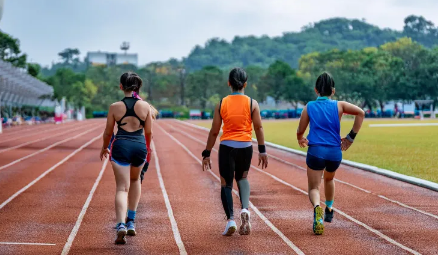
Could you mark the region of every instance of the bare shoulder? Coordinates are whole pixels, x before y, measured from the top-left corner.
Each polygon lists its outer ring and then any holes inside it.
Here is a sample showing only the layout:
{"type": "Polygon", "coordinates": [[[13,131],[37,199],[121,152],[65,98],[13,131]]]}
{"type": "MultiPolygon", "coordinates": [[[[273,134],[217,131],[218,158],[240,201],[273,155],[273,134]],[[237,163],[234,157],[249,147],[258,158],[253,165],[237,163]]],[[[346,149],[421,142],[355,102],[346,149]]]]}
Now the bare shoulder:
{"type": "Polygon", "coordinates": [[[259,106],[258,102],[256,101],[258,100],[252,99],[252,102],[253,106],[257,107],[258,106],[259,106]]]}
{"type": "Polygon", "coordinates": [[[149,103],[145,102],[147,101],[140,100],[139,102],[138,100],[139,105],[143,108],[149,108],[150,107],[149,103]]]}
{"type": "Polygon", "coordinates": [[[110,110],[114,110],[118,108],[119,108],[119,107],[124,105],[123,102],[119,101],[117,102],[116,102],[110,105],[110,110]]]}

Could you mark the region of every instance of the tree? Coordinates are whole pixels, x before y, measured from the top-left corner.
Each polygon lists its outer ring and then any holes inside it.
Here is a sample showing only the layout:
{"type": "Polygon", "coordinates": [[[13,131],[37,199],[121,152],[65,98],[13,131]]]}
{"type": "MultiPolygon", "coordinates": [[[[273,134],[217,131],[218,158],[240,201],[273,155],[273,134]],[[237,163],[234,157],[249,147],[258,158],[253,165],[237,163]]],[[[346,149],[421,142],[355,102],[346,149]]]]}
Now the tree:
{"type": "Polygon", "coordinates": [[[27,70],[28,74],[30,74],[32,76],[37,78],[39,75],[41,70],[41,66],[39,64],[35,63],[27,63],[27,70]]]}
{"type": "Polygon", "coordinates": [[[80,55],[80,51],[76,48],[72,49],[73,48],[68,48],[58,53],[58,54],[64,62],[64,64],[74,64],[72,63],[78,64],[80,61],[78,57],[80,55]]]}
{"type": "Polygon", "coordinates": [[[295,75],[295,71],[286,63],[282,61],[278,60],[271,65],[269,67],[266,74],[263,78],[262,86],[260,90],[267,91],[268,95],[272,96],[277,103],[281,98],[282,99],[285,88],[287,86],[286,81],[287,77],[291,75],[295,75]]]}
{"type": "Polygon", "coordinates": [[[26,58],[27,58],[26,54],[21,53],[20,48],[20,44],[19,40],[14,38],[8,34],[4,33],[0,31],[0,59],[4,61],[9,62],[13,65],[17,67],[24,68],[26,67],[26,58]]]}
{"type": "Polygon", "coordinates": [[[213,100],[212,96],[216,94],[221,95],[225,95],[227,90],[226,81],[222,71],[218,67],[214,66],[207,66],[202,69],[193,73],[189,74],[187,78],[188,92],[188,97],[193,105],[196,101],[204,110],[207,106],[207,102],[213,100]]]}

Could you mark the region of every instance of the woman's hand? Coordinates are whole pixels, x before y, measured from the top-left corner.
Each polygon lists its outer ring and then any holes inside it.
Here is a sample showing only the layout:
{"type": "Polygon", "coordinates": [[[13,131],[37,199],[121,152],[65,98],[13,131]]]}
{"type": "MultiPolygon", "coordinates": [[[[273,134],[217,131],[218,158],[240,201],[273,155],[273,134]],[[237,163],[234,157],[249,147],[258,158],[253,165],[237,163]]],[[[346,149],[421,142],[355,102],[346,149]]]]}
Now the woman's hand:
{"type": "Polygon", "coordinates": [[[100,159],[103,160],[103,157],[107,158],[107,157],[110,152],[108,148],[102,148],[100,154],[100,159]]]}
{"type": "Polygon", "coordinates": [[[147,156],[146,161],[149,162],[150,162],[150,161],[152,154],[152,148],[151,150],[150,145],[147,149],[147,156]]]}
{"type": "Polygon", "coordinates": [[[306,137],[302,137],[302,138],[298,140],[298,143],[301,148],[304,148],[308,146],[308,141],[306,137]]]}
{"type": "Polygon", "coordinates": [[[205,157],[202,162],[202,167],[203,171],[210,170],[211,170],[211,162],[210,157],[205,157]]]}
{"type": "Polygon", "coordinates": [[[258,166],[260,166],[260,164],[262,165],[262,169],[263,169],[267,168],[268,164],[268,155],[265,153],[259,153],[259,162],[258,166]]]}
{"type": "Polygon", "coordinates": [[[352,144],[352,142],[351,142],[346,138],[342,138],[341,141],[341,150],[343,151],[347,151],[352,144]]]}

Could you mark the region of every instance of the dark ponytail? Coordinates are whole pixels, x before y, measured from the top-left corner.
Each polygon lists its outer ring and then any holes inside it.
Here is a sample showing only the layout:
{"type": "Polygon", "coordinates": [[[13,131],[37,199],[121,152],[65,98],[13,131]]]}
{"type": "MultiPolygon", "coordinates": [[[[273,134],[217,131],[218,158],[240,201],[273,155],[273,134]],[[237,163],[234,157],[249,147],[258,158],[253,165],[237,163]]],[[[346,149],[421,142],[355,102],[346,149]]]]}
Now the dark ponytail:
{"type": "Polygon", "coordinates": [[[238,91],[242,89],[243,89],[244,85],[247,81],[248,77],[244,69],[240,68],[233,68],[229,74],[229,82],[231,86],[234,91],[238,91]]]}
{"type": "Polygon", "coordinates": [[[335,87],[335,83],[333,79],[329,73],[325,72],[324,73],[320,75],[317,79],[315,86],[316,89],[320,95],[321,96],[331,96],[335,87]]]}
{"type": "Polygon", "coordinates": [[[137,92],[137,94],[142,86],[142,80],[136,73],[132,72],[126,72],[128,73],[124,73],[120,78],[120,82],[122,85],[124,91],[127,92],[137,92]]]}

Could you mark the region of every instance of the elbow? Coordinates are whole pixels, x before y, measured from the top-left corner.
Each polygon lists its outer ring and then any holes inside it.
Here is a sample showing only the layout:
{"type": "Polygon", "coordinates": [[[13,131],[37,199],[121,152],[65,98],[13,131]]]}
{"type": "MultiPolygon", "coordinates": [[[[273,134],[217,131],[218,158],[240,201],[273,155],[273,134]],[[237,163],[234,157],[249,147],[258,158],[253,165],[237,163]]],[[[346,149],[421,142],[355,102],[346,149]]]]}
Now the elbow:
{"type": "Polygon", "coordinates": [[[219,134],[220,133],[216,131],[212,131],[211,133],[210,131],[210,135],[213,137],[217,137],[219,134]]]}

